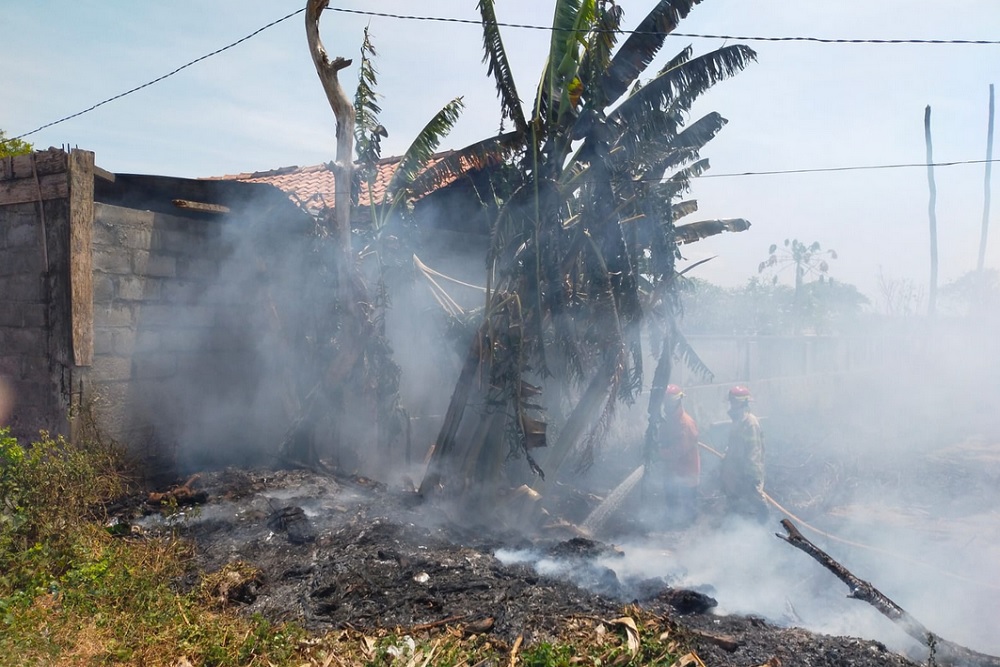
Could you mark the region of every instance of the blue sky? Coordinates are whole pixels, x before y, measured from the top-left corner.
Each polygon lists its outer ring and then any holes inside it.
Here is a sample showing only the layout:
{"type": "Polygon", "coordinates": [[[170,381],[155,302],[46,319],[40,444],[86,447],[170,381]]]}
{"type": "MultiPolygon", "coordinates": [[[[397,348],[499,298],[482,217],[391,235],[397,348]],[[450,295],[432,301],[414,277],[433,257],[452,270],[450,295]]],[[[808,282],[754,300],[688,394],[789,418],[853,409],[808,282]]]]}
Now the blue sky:
{"type": "MultiPolygon", "coordinates": [[[[705,152],[717,173],[924,161],[923,112],[931,104],[936,161],[984,159],[989,82],[999,83],[1000,45],[839,45],[751,42],[760,60],[737,77],[714,88],[694,109],[694,117],[716,109],[731,122],[705,152]]],[[[146,89],[27,138],[40,147],[68,144],[95,151],[98,164],[111,171],[199,177],[323,162],[334,154],[333,120],[307,52],[301,14],[236,47],[146,89]]],[[[0,126],[13,136],[89,106],[163,74],[304,6],[304,0],[175,0],[153,4],[122,0],[7,1],[0,10],[5,36],[5,66],[0,69],[0,126]]],[[[918,169],[703,179],[693,187],[702,209],[694,218],[745,217],[754,224],[749,232],[712,239],[686,248],[690,261],[718,254],[696,274],[723,284],[739,284],[754,275],[770,244],[792,237],[837,250],[830,272],[879,300],[878,276],[926,285],[929,267],[926,170],[918,169]]],[[[414,134],[447,100],[463,95],[467,111],[443,148],[456,148],[493,133],[500,122],[493,85],[481,63],[480,35],[476,26],[362,17],[327,11],[321,31],[330,53],[356,57],[364,24],[370,23],[378,51],[384,123],[390,132],[384,154],[400,153],[414,134]]],[[[851,38],[1000,39],[1000,4],[993,0],[891,0],[818,3],[795,0],[704,0],[679,29],[690,33],[851,38]]],[[[982,213],[983,164],[937,169],[940,281],[948,281],[975,267],[982,213]]],[[[503,32],[523,99],[530,103],[547,45],[546,31],[507,29],[503,32]]],[[[476,18],[475,0],[437,0],[427,3],[345,0],[332,6],[395,13],[476,18]]],[[[545,25],[551,22],[551,4],[532,0],[498,1],[500,21],[545,25]]],[[[701,53],[724,44],[721,40],[671,38],[661,57],[666,58],[690,43],[701,53]]],[[[654,4],[653,0],[622,0],[626,27],[634,27],[654,4]]],[[[986,263],[1000,268],[1000,229],[992,230],[986,263]]],[[[346,70],[342,79],[352,91],[357,67],[346,70]]]]}

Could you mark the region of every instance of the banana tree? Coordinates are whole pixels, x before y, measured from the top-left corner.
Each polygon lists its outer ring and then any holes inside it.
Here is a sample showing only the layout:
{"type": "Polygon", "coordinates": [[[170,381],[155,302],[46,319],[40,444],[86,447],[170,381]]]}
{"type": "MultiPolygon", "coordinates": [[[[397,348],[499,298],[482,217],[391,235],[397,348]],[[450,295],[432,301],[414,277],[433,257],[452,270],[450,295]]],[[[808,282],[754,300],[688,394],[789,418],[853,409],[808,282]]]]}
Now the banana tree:
{"type": "MultiPolygon", "coordinates": [[[[699,153],[727,122],[716,112],[687,123],[692,103],[715,84],[739,72],[756,58],[751,48],[735,44],[696,57],[689,47],[667,61],[649,80],[640,80],[673,30],[700,0],[661,0],[621,45],[617,43],[623,12],[612,0],[558,0],[555,4],[548,57],[530,109],[523,108],[491,0],[479,0],[486,64],[496,83],[503,122],[512,124],[511,131],[469,147],[467,154],[480,157],[516,145],[504,199],[493,226],[486,280],[488,287],[481,323],[476,332],[421,489],[467,489],[495,479],[508,452],[523,456],[539,478],[558,470],[569,459],[588,466],[619,401],[634,401],[643,384],[643,323],[649,326],[658,361],[652,387],[666,386],[674,354],[701,364],[674,325],[676,302],[674,283],[678,244],[725,231],[741,231],[750,225],[743,219],[696,222],[679,235],[677,220],[697,210],[696,202],[680,200],[694,178],[710,167],[699,153]]],[[[455,170],[466,151],[433,167],[426,176],[455,170]]],[[[659,413],[654,390],[649,407],[651,416],[659,413]]]]}

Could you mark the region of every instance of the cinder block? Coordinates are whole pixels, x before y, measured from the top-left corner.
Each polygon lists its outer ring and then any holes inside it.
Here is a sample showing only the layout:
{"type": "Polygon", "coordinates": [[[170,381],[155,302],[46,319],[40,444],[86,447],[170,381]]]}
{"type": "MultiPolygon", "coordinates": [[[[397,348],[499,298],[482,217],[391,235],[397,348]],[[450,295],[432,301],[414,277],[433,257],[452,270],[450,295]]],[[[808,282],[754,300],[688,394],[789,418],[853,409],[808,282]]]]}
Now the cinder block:
{"type": "MultiPolygon", "coordinates": [[[[215,313],[213,308],[207,306],[187,304],[178,304],[168,305],[157,306],[158,309],[153,319],[143,319],[144,326],[155,325],[162,329],[167,328],[183,329],[188,328],[208,328],[214,326],[215,318],[215,313]]],[[[146,306],[143,310],[144,316],[152,306],[146,306]]]]}
{"type": "Polygon", "coordinates": [[[0,357],[0,376],[6,376],[10,378],[20,378],[22,374],[21,356],[5,355],[0,357]]]}
{"type": "Polygon", "coordinates": [[[22,247],[20,248],[7,248],[0,251],[0,276],[7,276],[25,274],[41,274],[45,269],[40,247],[22,247]]]}
{"type": "Polygon", "coordinates": [[[33,302],[40,302],[44,300],[44,281],[41,273],[23,273],[25,274],[0,276],[0,301],[33,302]]]}
{"type": "Polygon", "coordinates": [[[187,279],[203,281],[210,281],[218,276],[218,270],[219,266],[217,261],[208,259],[192,259],[188,258],[183,260],[178,272],[182,276],[187,279]]]}
{"type": "Polygon", "coordinates": [[[137,324],[142,328],[160,328],[171,325],[178,318],[178,307],[164,304],[150,304],[146,303],[140,307],[137,318],[137,324]]]}
{"type": "Polygon", "coordinates": [[[40,224],[20,224],[19,225],[8,228],[6,234],[6,247],[13,247],[42,245],[40,224]]]}
{"type": "Polygon", "coordinates": [[[195,303],[198,299],[199,295],[204,289],[204,285],[190,281],[174,280],[169,281],[164,281],[160,293],[160,298],[166,302],[176,304],[188,304],[195,303]]]}
{"type": "Polygon", "coordinates": [[[163,277],[173,277],[177,275],[177,262],[175,257],[166,255],[150,254],[146,264],[144,275],[148,276],[163,277]]]}
{"type": "Polygon", "coordinates": [[[157,229],[153,230],[151,242],[151,249],[158,251],[182,255],[188,254],[198,249],[198,244],[194,241],[189,234],[173,229],[157,229]]]}
{"type": "Polygon", "coordinates": [[[113,348],[114,354],[129,357],[134,353],[137,338],[137,334],[135,330],[130,328],[117,329],[112,332],[113,348]]]}
{"type": "Polygon", "coordinates": [[[136,227],[122,227],[123,244],[127,247],[133,249],[138,249],[149,250],[151,246],[152,232],[150,228],[136,227]]]}
{"type": "Polygon", "coordinates": [[[16,355],[44,355],[46,351],[47,336],[45,330],[40,328],[0,327],[0,348],[7,353],[12,353],[16,355]]]}
{"type": "Polygon", "coordinates": [[[117,274],[129,274],[132,270],[129,255],[127,251],[119,247],[111,247],[107,248],[95,248],[93,254],[93,269],[98,272],[103,272],[117,274]]]}
{"type": "Polygon", "coordinates": [[[176,323],[178,327],[201,328],[211,328],[215,326],[216,322],[216,308],[211,306],[199,305],[189,305],[182,308],[176,323]]]}
{"type": "Polygon", "coordinates": [[[130,301],[139,301],[144,300],[146,280],[144,277],[132,275],[123,275],[117,279],[117,285],[116,296],[120,299],[130,301]]]}
{"type": "Polygon", "coordinates": [[[110,275],[105,273],[95,272],[93,278],[93,289],[94,293],[93,297],[96,304],[105,303],[109,303],[113,300],[115,293],[115,287],[114,278],[110,275]]]}
{"type": "Polygon", "coordinates": [[[95,205],[95,221],[114,227],[122,227],[126,226],[151,228],[155,214],[147,211],[99,203],[95,205]]]}
{"type": "Polygon", "coordinates": [[[94,355],[110,355],[113,351],[113,332],[116,330],[102,327],[95,327],[94,336],[94,355]]]}
{"type": "Polygon", "coordinates": [[[51,369],[49,357],[45,356],[24,356],[22,359],[22,377],[28,380],[33,380],[39,383],[45,383],[49,381],[51,377],[51,369]]]}
{"type": "Polygon", "coordinates": [[[93,227],[93,237],[92,241],[95,246],[107,246],[118,247],[123,245],[124,233],[121,227],[115,226],[103,221],[95,220],[93,227]]]}
{"type": "Polygon", "coordinates": [[[95,327],[132,327],[135,323],[135,316],[132,308],[129,304],[116,303],[106,306],[94,307],[94,323],[95,327]]]}
{"type": "Polygon", "coordinates": [[[132,377],[132,363],[129,358],[105,355],[95,355],[90,371],[90,377],[93,382],[112,381],[118,381],[127,380],[132,377]]]}
{"type": "Polygon", "coordinates": [[[147,329],[138,331],[134,349],[135,353],[146,353],[159,350],[161,345],[161,333],[147,329]]]}
{"type": "Polygon", "coordinates": [[[139,379],[167,378],[173,375],[176,371],[176,360],[174,355],[165,353],[151,353],[153,354],[136,355],[134,358],[135,372],[135,377],[139,379]]]}
{"type": "Polygon", "coordinates": [[[43,303],[21,303],[22,326],[26,327],[43,328],[47,325],[47,306],[43,303]]]}
{"type": "Polygon", "coordinates": [[[51,433],[58,433],[65,423],[62,410],[51,404],[39,406],[25,406],[15,403],[16,407],[9,423],[13,434],[24,444],[39,441],[39,431],[45,430],[51,433]]]}
{"type": "Polygon", "coordinates": [[[133,250],[130,252],[131,262],[131,271],[137,275],[146,276],[146,268],[148,264],[151,252],[143,250],[133,250]]]}
{"type": "Polygon", "coordinates": [[[161,294],[162,287],[165,282],[168,282],[168,279],[147,276],[144,280],[143,297],[143,302],[159,301],[162,299],[161,294]]]}
{"type": "Polygon", "coordinates": [[[200,329],[195,329],[187,328],[185,329],[172,329],[163,332],[161,338],[161,348],[168,351],[180,351],[185,352],[205,349],[205,341],[204,330],[200,329]]]}
{"type": "Polygon", "coordinates": [[[27,407],[51,407],[55,402],[53,388],[47,383],[41,383],[29,380],[15,379],[8,384],[13,395],[15,406],[15,416],[20,413],[27,407]]]}

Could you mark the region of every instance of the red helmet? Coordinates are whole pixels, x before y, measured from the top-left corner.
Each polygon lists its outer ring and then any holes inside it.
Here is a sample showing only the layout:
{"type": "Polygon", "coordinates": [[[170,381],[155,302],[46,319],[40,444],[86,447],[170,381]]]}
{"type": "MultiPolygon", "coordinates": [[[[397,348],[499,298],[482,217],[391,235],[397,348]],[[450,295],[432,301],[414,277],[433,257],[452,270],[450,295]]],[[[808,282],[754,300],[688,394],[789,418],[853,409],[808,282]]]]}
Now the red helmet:
{"type": "Polygon", "coordinates": [[[673,384],[669,384],[665,389],[665,393],[666,397],[672,399],[677,400],[681,399],[684,395],[682,389],[677,385],[673,384]]]}
{"type": "Polygon", "coordinates": [[[737,385],[730,389],[728,395],[730,401],[737,402],[746,402],[751,400],[751,394],[749,389],[745,386],[741,385],[737,385]]]}

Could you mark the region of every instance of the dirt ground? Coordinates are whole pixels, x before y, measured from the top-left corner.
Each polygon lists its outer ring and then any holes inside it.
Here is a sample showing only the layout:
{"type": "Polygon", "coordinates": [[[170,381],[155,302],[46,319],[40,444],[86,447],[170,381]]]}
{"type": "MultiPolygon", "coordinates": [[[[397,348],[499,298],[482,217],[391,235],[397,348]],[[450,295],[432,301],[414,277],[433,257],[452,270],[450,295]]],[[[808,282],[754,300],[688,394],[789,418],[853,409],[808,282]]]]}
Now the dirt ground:
{"type": "Polygon", "coordinates": [[[404,631],[447,623],[488,632],[508,643],[521,634],[527,642],[553,639],[568,619],[582,617],[612,619],[619,615],[623,606],[632,603],[675,622],[708,666],[802,665],[835,667],[915,664],[875,641],[815,634],[795,627],[777,627],[757,617],[719,615],[709,592],[671,588],[665,579],[630,579],[604,564],[615,559],[617,548],[557,531],[532,541],[509,529],[461,523],[453,512],[409,494],[361,479],[337,479],[302,470],[228,470],[204,474],[195,485],[209,497],[207,503],[168,514],[147,509],[142,518],[128,518],[144,535],[174,531],[196,546],[196,567],[180,585],[193,588],[206,572],[237,571],[217,592],[222,601],[247,614],[259,613],[273,621],[295,620],[310,630],[399,628],[404,631]],[[562,564],[561,574],[541,574],[537,564],[497,557],[511,552],[528,553],[562,564]]]}

